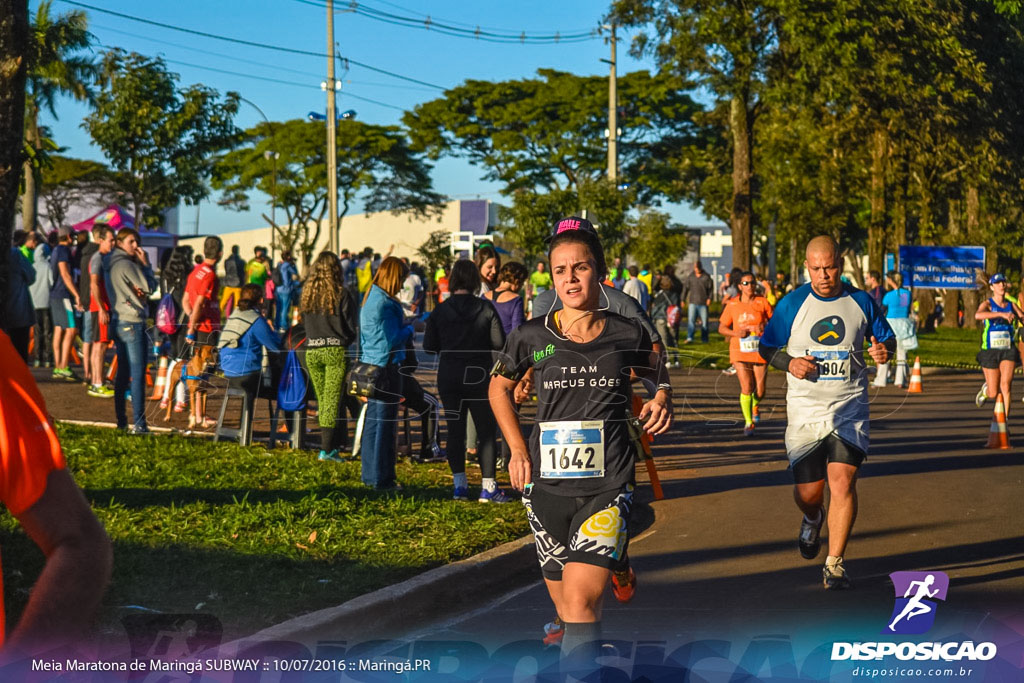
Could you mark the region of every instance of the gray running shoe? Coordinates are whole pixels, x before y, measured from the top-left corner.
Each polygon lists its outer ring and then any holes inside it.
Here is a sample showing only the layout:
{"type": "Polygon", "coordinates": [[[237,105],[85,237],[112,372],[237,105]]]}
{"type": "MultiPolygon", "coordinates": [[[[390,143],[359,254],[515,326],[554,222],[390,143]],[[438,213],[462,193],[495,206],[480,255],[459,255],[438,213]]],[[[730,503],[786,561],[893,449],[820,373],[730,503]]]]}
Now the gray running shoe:
{"type": "Polygon", "coordinates": [[[987,386],[984,382],[976,396],[975,401],[977,407],[981,407],[984,403],[987,398],[987,386]]]}
{"type": "Polygon", "coordinates": [[[820,531],[826,517],[824,506],[819,509],[819,521],[815,523],[807,520],[806,515],[802,518],[798,540],[799,549],[801,554],[805,559],[812,560],[819,554],[821,546],[820,531]]]}
{"type": "Polygon", "coordinates": [[[828,590],[842,590],[851,588],[851,583],[844,566],[843,559],[839,558],[838,562],[831,567],[826,564],[823,568],[823,579],[824,587],[828,590]]]}

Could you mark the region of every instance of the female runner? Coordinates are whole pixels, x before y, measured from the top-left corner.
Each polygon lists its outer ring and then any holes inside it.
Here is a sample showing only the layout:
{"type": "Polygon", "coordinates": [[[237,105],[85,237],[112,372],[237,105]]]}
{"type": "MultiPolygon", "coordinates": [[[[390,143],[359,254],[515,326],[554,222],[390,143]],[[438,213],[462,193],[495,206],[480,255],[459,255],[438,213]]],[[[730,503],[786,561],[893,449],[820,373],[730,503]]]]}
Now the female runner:
{"type": "Polygon", "coordinates": [[[671,390],[660,354],[653,352],[651,339],[638,322],[600,309],[599,287],[607,272],[603,250],[591,222],[574,216],[560,221],[548,248],[554,286],[564,308],[530,320],[511,333],[493,372],[489,395],[493,412],[511,449],[509,468],[511,486],[524,492],[523,500],[536,541],[538,557],[548,590],[565,629],[562,643],[563,669],[577,672],[593,668],[599,647],[602,596],[613,569],[627,552],[629,519],[634,483],[634,438],[641,428],[651,434],[665,433],[672,421],[671,390]],[[538,414],[528,445],[524,440],[511,397],[517,381],[532,367],[538,398],[538,414]],[[643,405],[639,418],[631,425],[630,367],[659,383],[655,397],[643,405]]]}
{"type": "Polygon", "coordinates": [[[736,369],[740,385],[740,406],[745,421],[744,436],[751,436],[759,419],[758,404],[765,396],[766,361],[758,354],[758,344],[765,325],[772,316],[773,309],[766,297],[756,294],[757,281],[750,271],[741,274],[738,281],[739,295],[728,301],[720,317],[719,332],[730,338],[730,361],[736,369]]]}
{"type": "Polygon", "coordinates": [[[1001,393],[1007,420],[1009,410],[1012,378],[1015,366],[1021,361],[1020,353],[1014,345],[1014,322],[1024,316],[1020,308],[1006,297],[1008,283],[1004,275],[997,273],[990,278],[989,285],[993,295],[981,303],[975,315],[976,320],[985,322],[982,335],[982,346],[977,355],[977,360],[983,370],[985,382],[976,399],[976,404],[980,407],[986,398],[993,399],[1001,393]]]}

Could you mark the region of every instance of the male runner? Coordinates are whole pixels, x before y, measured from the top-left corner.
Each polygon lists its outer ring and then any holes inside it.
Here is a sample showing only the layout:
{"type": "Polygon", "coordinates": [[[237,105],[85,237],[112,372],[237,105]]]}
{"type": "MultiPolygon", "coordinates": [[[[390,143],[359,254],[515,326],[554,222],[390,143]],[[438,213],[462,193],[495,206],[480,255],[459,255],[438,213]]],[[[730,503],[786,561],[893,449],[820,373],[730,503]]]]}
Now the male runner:
{"type": "Polygon", "coordinates": [[[869,412],[863,344],[870,342],[868,352],[877,364],[884,364],[895,350],[896,338],[871,295],[839,280],[842,262],[837,243],[829,236],[817,236],[807,244],[805,265],[811,281],[780,300],[774,315],[766,326],[759,347],[759,354],[774,367],[788,372],[786,450],[795,481],[794,499],[804,514],[798,542],[801,555],[813,560],[821,550],[820,530],[827,516],[822,502],[827,477],[831,503],[828,510],[829,548],[823,574],[825,589],[843,589],[851,586],[842,560],[857,511],[856,476],[869,448],[869,412]]]}

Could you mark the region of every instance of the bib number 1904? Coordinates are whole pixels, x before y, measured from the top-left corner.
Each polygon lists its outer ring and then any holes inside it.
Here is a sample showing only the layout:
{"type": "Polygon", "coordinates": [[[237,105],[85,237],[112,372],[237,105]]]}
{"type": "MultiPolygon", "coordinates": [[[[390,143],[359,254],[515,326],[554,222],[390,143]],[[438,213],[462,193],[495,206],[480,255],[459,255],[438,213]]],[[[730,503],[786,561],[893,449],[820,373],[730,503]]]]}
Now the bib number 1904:
{"type": "Polygon", "coordinates": [[[848,348],[811,348],[807,352],[816,359],[818,372],[817,377],[818,381],[849,381],[851,376],[851,354],[848,348]]]}
{"type": "Polygon", "coordinates": [[[838,377],[845,377],[847,373],[845,363],[840,361],[821,361],[819,365],[820,374],[825,377],[831,378],[838,377]]]}

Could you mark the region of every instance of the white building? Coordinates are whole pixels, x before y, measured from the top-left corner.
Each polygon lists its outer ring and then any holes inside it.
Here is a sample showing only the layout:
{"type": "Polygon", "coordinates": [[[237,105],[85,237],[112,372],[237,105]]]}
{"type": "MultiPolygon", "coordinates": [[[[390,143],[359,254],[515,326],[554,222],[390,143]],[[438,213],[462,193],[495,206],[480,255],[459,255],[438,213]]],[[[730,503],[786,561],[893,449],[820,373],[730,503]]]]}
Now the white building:
{"type": "MultiPolygon", "coordinates": [[[[349,215],[342,220],[339,227],[341,248],[359,252],[368,247],[384,255],[393,246],[392,255],[416,260],[420,258],[416,252],[433,231],[442,230],[449,232],[463,231],[481,235],[488,234],[497,223],[497,205],[485,200],[457,200],[445,204],[440,217],[421,218],[409,212],[396,214],[385,212],[349,215]]],[[[224,241],[225,253],[229,255],[232,245],[239,245],[242,258],[251,259],[255,246],[271,247],[271,227],[264,227],[220,233],[216,235],[224,241]]],[[[191,245],[197,254],[201,252],[205,235],[182,236],[178,243],[191,245]]],[[[314,256],[328,247],[328,228],[325,220],[313,252],[314,256]]],[[[273,256],[276,262],[277,252],[273,256]]]]}

